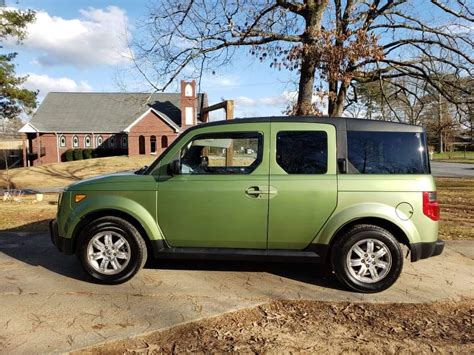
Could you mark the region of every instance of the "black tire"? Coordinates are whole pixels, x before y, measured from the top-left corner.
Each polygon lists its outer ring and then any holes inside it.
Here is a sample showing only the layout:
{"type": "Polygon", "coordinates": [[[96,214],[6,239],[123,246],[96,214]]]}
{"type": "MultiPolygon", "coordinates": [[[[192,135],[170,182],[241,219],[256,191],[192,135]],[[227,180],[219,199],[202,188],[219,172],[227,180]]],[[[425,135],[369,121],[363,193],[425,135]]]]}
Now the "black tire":
{"type": "MultiPolygon", "coordinates": [[[[394,236],[388,231],[378,226],[366,224],[361,224],[352,227],[339,237],[334,243],[331,250],[331,267],[337,278],[348,288],[355,291],[365,293],[374,293],[382,291],[388,288],[396,282],[403,268],[403,254],[400,245],[394,236]],[[348,262],[348,253],[351,252],[350,260],[356,252],[350,249],[359,242],[364,243],[365,239],[378,241],[375,246],[380,248],[380,242],[389,250],[390,257],[387,252],[383,258],[391,258],[390,267],[386,267],[388,272],[383,269],[376,269],[377,272],[381,271],[380,277],[384,274],[384,277],[377,281],[366,282],[360,279],[370,279],[374,277],[359,276],[355,269],[359,266],[359,271],[366,266],[362,265],[353,267],[351,272],[349,269],[348,262]]],[[[360,256],[361,260],[368,260],[372,255],[364,254],[360,256]]],[[[365,273],[371,274],[368,268],[365,273]]],[[[366,265],[372,267],[370,261],[366,265]]],[[[377,259],[374,264],[379,262],[377,259]]]]}
{"type": "Polygon", "coordinates": [[[109,216],[111,217],[101,217],[91,222],[83,229],[78,237],[76,248],[76,254],[85,272],[95,280],[99,281],[106,284],[118,284],[123,283],[129,280],[142,269],[147,259],[147,248],[144,240],[136,228],[131,224],[125,220],[117,217],[109,216]],[[105,231],[109,231],[113,232],[115,236],[124,238],[128,243],[126,250],[129,254],[128,262],[120,272],[111,275],[103,273],[95,269],[88,260],[88,245],[92,238],[105,231]]]}

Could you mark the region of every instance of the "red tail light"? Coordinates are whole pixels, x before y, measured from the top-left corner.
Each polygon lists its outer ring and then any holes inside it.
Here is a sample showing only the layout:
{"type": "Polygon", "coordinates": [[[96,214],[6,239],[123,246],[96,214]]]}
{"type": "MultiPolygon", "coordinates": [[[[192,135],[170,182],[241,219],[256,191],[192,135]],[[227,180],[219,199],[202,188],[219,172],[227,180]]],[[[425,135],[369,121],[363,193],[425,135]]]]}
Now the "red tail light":
{"type": "Polygon", "coordinates": [[[426,216],[435,221],[438,221],[440,218],[440,211],[439,204],[437,200],[437,196],[436,192],[423,192],[423,212],[426,216]]]}

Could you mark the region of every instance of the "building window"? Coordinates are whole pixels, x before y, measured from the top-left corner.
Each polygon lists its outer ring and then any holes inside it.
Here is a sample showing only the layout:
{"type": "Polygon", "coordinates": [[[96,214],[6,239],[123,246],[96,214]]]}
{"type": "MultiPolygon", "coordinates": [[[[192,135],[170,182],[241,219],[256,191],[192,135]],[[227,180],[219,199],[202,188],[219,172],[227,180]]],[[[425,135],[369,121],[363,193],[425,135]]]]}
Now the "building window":
{"type": "Polygon", "coordinates": [[[155,153],[156,153],[156,136],[152,135],[150,138],[150,149],[152,154],[155,153]]]}
{"type": "Polygon", "coordinates": [[[167,148],[168,146],[168,140],[167,136],[162,136],[161,139],[161,147],[163,148],[167,148]]]}
{"type": "Polygon", "coordinates": [[[79,140],[78,136],[74,135],[72,139],[72,145],[74,148],[78,148],[79,146],[79,140]]]}
{"type": "Polygon", "coordinates": [[[66,137],[63,135],[62,134],[59,138],[59,146],[62,147],[66,147],[66,137]]]}
{"type": "Polygon", "coordinates": [[[97,135],[97,147],[101,147],[101,146],[103,142],[103,138],[100,134],[98,137],[97,135]]]}
{"type": "Polygon", "coordinates": [[[91,137],[88,135],[86,135],[84,139],[84,146],[87,147],[91,147],[91,137]]]}
{"type": "Polygon", "coordinates": [[[113,134],[111,137],[110,135],[109,142],[109,147],[111,148],[115,148],[116,146],[115,136],[113,134]]]}
{"type": "Polygon", "coordinates": [[[139,154],[141,155],[145,154],[145,137],[142,135],[140,135],[139,138],[139,154]]]}
{"type": "Polygon", "coordinates": [[[127,135],[123,135],[121,139],[121,145],[123,149],[126,149],[128,146],[128,137],[127,135]]]}

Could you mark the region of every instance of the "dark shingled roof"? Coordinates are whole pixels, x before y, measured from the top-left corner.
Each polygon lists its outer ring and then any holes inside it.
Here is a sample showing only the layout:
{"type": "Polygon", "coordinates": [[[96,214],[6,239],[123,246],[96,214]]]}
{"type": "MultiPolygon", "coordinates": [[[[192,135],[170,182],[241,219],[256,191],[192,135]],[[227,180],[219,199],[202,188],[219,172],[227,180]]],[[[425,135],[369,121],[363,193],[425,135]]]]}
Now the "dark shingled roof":
{"type": "MultiPolygon", "coordinates": [[[[50,92],[45,98],[29,123],[39,131],[45,132],[121,132],[148,110],[152,108],[164,114],[181,127],[180,93],[104,93],[50,92]]],[[[199,115],[202,102],[206,99],[204,94],[198,94],[198,115],[199,115]]]]}

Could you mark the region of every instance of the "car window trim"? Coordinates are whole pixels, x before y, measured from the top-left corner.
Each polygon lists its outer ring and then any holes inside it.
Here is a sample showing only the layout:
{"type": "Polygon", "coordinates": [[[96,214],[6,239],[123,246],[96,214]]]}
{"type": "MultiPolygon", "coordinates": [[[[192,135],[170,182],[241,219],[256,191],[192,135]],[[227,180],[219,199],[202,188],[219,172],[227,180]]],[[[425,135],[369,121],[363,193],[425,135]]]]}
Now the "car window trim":
{"type": "MultiPolygon", "coordinates": [[[[254,164],[256,164],[250,172],[242,173],[197,173],[193,174],[185,173],[184,174],[180,173],[179,176],[184,176],[188,177],[193,176],[231,176],[246,175],[250,175],[261,165],[263,161],[264,145],[264,141],[265,137],[264,132],[252,130],[253,131],[238,131],[216,132],[211,132],[198,134],[193,136],[184,143],[178,153],[180,161],[181,159],[181,150],[185,147],[191,142],[198,139],[202,139],[202,137],[223,138],[228,138],[229,135],[249,134],[253,134],[257,135],[258,143],[257,158],[249,167],[254,164]]],[[[245,140],[245,137],[241,138],[245,140]]]]}

